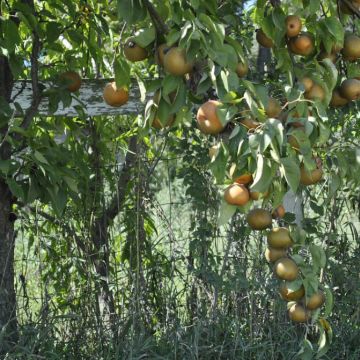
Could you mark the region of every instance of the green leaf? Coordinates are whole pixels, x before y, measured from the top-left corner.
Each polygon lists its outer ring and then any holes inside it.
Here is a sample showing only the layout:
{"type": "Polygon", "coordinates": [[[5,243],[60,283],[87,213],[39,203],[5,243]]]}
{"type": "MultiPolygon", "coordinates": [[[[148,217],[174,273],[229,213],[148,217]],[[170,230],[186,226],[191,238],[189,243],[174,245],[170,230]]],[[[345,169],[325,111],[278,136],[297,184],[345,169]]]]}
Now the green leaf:
{"type": "Polygon", "coordinates": [[[228,150],[222,142],[218,152],[218,153],[215,159],[215,160],[210,163],[209,167],[213,174],[216,180],[217,184],[222,184],[224,180],[226,172],[226,170],[228,159],[228,150]]]}
{"type": "Polygon", "coordinates": [[[21,43],[21,39],[19,33],[18,27],[11,19],[3,21],[3,23],[4,45],[10,53],[14,51],[16,46],[20,44],[21,43]]]}
{"type": "Polygon", "coordinates": [[[301,348],[297,354],[298,358],[302,360],[312,360],[314,355],[314,351],[312,343],[307,339],[304,339],[303,343],[301,348]]]}
{"type": "Polygon", "coordinates": [[[311,244],[309,248],[312,256],[313,264],[313,265],[315,269],[324,268],[326,264],[326,256],[325,252],[322,247],[314,244],[311,244]]]}
{"type": "Polygon", "coordinates": [[[130,68],[127,62],[123,59],[119,57],[117,57],[114,62],[115,81],[118,88],[125,87],[129,87],[131,81],[130,76],[130,68]]]}
{"type": "Polygon", "coordinates": [[[59,23],[55,22],[49,22],[48,24],[47,22],[46,29],[47,41],[50,43],[52,43],[56,41],[60,35],[62,30],[62,26],[59,23]]]}
{"type": "Polygon", "coordinates": [[[147,13],[146,9],[142,6],[140,0],[117,0],[117,6],[118,16],[120,20],[124,20],[131,25],[137,22],[141,21],[145,19],[147,13]]]}
{"type": "Polygon", "coordinates": [[[253,191],[257,191],[261,193],[267,192],[272,182],[274,173],[274,169],[273,169],[268,165],[266,160],[262,154],[258,154],[257,159],[256,171],[254,180],[252,185],[251,186],[251,190],[253,191]]]}
{"type": "Polygon", "coordinates": [[[295,194],[297,190],[300,182],[300,168],[298,163],[294,158],[286,157],[288,158],[284,158],[280,159],[281,165],[280,169],[290,187],[295,194]]]}
{"type": "Polygon", "coordinates": [[[5,99],[1,96],[0,97],[0,114],[10,118],[12,116],[13,112],[13,111],[10,106],[5,99]]]}
{"type": "Polygon", "coordinates": [[[234,106],[230,106],[226,104],[222,104],[222,105],[217,107],[216,109],[216,113],[222,124],[224,126],[230,121],[231,121],[238,111],[238,109],[234,106]]]}
{"type": "Polygon", "coordinates": [[[143,29],[133,37],[133,41],[139,46],[144,48],[148,46],[153,42],[155,41],[156,33],[155,28],[153,27],[148,27],[150,28],[143,29]]]}
{"type": "Polygon", "coordinates": [[[48,164],[49,164],[47,160],[44,156],[44,155],[39,152],[36,149],[34,153],[34,158],[41,163],[48,164]]]}
{"type": "Polygon", "coordinates": [[[233,215],[236,211],[237,207],[229,204],[222,198],[220,207],[219,211],[218,222],[218,226],[222,226],[227,224],[229,220],[233,215]]]}
{"type": "Polygon", "coordinates": [[[24,195],[24,191],[22,187],[13,179],[8,179],[7,182],[8,185],[12,194],[14,195],[14,197],[24,200],[25,196],[24,195]]]}

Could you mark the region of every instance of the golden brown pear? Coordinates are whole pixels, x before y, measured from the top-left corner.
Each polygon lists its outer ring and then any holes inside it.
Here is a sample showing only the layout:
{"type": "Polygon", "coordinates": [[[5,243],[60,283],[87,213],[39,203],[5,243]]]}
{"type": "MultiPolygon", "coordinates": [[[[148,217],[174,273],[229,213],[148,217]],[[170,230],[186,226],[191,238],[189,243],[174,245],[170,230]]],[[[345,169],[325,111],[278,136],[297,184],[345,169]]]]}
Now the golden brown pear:
{"type": "Polygon", "coordinates": [[[258,208],[251,210],[248,214],[246,219],[250,227],[254,230],[263,230],[269,227],[271,227],[272,222],[272,218],[270,212],[266,210],[258,208]]]}
{"type": "Polygon", "coordinates": [[[267,248],[265,252],[265,257],[268,262],[276,262],[277,260],[281,258],[286,257],[287,253],[287,249],[283,249],[267,248]]]}
{"type": "Polygon", "coordinates": [[[288,248],[292,246],[293,244],[292,238],[290,237],[290,233],[288,229],[283,227],[277,227],[279,228],[274,228],[267,234],[267,238],[268,246],[272,248],[288,248]]]}
{"type": "Polygon", "coordinates": [[[159,45],[156,51],[156,61],[158,65],[163,66],[164,64],[164,58],[165,54],[169,49],[169,48],[166,43],[159,45]]]}
{"type": "Polygon", "coordinates": [[[245,127],[248,129],[255,129],[261,125],[261,123],[254,120],[250,118],[245,118],[241,120],[240,119],[240,123],[245,127]]]}
{"type": "Polygon", "coordinates": [[[345,105],[348,104],[349,100],[341,96],[339,88],[337,88],[333,90],[332,97],[330,103],[331,106],[334,107],[340,107],[345,105]]]}
{"type": "Polygon", "coordinates": [[[272,217],[275,219],[280,219],[284,217],[286,212],[284,207],[281,203],[279,206],[272,211],[272,217]]]}
{"type": "Polygon", "coordinates": [[[325,98],[326,94],[324,89],[319,85],[315,83],[310,90],[304,93],[304,97],[309,100],[318,101],[323,101],[325,98]]]}
{"type": "Polygon", "coordinates": [[[280,104],[276,99],[269,97],[267,106],[265,107],[265,111],[266,115],[270,118],[277,118],[280,114],[282,109],[280,104]]]}
{"type": "Polygon", "coordinates": [[[344,98],[350,101],[354,100],[358,100],[360,97],[360,80],[354,79],[348,79],[344,81],[343,82],[340,87],[340,95],[344,98]]]}
{"type": "Polygon", "coordinates": [[[246,76],[249,70],[249,67],[247,63],[244,63],[240,62],[237,64],[236,71],[237,75],[241,78],[246,76]]]}
{"type": "Polygon", "coordinates": [[[262,193],[255,191],[250,191],[250,196],[252,200],[259,200],[260,198],[264,199],[262,198],[267,198],[269,195],[270,194],[269,191],[267,191],[263,193],[262,193]]]}
{"type": "Polygon", "coordinates": [[[319,291],[312,295],[306,302],[306,308],[310,310],[314,310],[320,307],[324,304],[325,300],[325,296],[324,294],[320,289],[319,291]]]}
{"type": "Polygon", "coordinates": [[[302,23],[300,17],[296,15],[290,15],[288,16],[287,16],[285,21],[286,27],[286,33],[288,37],[293,37],[297,36],[300,32],[302,27],[302,23]]]}
{"type": "Polygon", "coordinates": [[[342,53],[345,60],[353,61],[359,58],[360,58],[360,39],[357,35],[351,34],[347,34],[345,37],[344,42],[344,46],[342,50],[342,53]]]}
{"type": "Polygon", "coordinates": [[[197,114],[197,119],[198,129],[205,134],[217,134],[221,132],[224,128],[216,112],[217,107],[221,105],[221,102],[214,100],[210,100],[199,107],[197,114]]]}
{"type": "Polygon", "coordinates": [[[118,107],[128,102],[129,96],[128,90],[124,88],[117,88],[116,84],[115,82],[111,82],[106,85],[103,92],[103,97],[106,103],[111,106],[118,107]]]}
{"type": "Polygon", "coordinates": [[[283,282],[280,286],[280,294],[283,299],[287,301],[297,301],[301,299],[305,294],[305,289],[303,285],[297,290],[291,292],[287,286],[286,282],[283,282]]]}
{"type": "Polygon", "coordinates": [[[245,205],[249,200],[249,193],[247,189],[244,185],[236,183],[233,184],[227,187],[224,193],[224,198],[226,202],[232,205],[241,206],[245,205]]]}
{"type": "Polygon", "coordinates": [[[252,182],[253,181],[253,177],[252,174],[248,173],[245,173],[235,178],[235,180],[234,180],[236,183],[246,185],[252,182]]]}
{"type": "Polygon", "coordinates": [[[73,71],[68,71],[66,72],[65,72],[60,75],[60,79],[66,83],[68,91],[73,92],[75,92],[79,90],[81,86],[82,80],[79,74],[73,71]]]}
{"type": "Polygon", "coordinates": [[[266,35],[263,31],[262,29],[259,29],[256,34],[256,38],[259,44],[266,48],[272,48],[274,45],[273,40],[266,35]]]}
{"type": "Polygon", "coordinates": [[[304,185],[311,185],[315,184],[321,180],[323,175],[323,173],[322,169],[318,168],[315,169],[308,172],[303,165],[301,165],[300,170],[300,183],[304,185]]]}
{"type": "Polygon", "coordinates": [[[311,316],[310,312],[306,309],[300,304],[295,304],[289,309],[288,313],[291,320],[298,323],[306,323],[309,319],[311,316]]]}
{"type": "Polygon", "coordinates": [[[130,39],[127,39],[124,45],[124,54],[127,59],[132,62],[136,62],[141,61],[147,58],[148,54],[147,50],[143,48],[136,44],[133,38],[128,38],[130,39]]]}
{"type": "Polygon", "coordinates": [[[307,56],[313,53],[314,49],[314,41],[312,36],[307,33],[302,33],[297,36],[290,39],[289,43],[290,47],[290,49],[293,53],[298,55],[307,56]]]}
{"type": "Polygon", "coordinates": [[[191,72],[193,68],[194,63],[187,60],[185,50],[181,49],[177,47],[173,47],[167,51],[164,57],[163,61],[165,70],[172,75],[181,76],[191,72]]]}
{"type": "Polygon", "coordinates": [[[284,257],[278,260],[277,261],[274,266],[274,273],[278,278],[283,280],[292,281],[296,279],[298,277],[299,269],[297,265],[292,259],[284,257]]]}
{"type": "Polygon", "coordinates": [[[314,85],[315,84],[313,80],[312,79],[308,77],[305,77],[300,80],[300,81],[303,85],[305,90],[305,92],[309,92],[314,85]]]}

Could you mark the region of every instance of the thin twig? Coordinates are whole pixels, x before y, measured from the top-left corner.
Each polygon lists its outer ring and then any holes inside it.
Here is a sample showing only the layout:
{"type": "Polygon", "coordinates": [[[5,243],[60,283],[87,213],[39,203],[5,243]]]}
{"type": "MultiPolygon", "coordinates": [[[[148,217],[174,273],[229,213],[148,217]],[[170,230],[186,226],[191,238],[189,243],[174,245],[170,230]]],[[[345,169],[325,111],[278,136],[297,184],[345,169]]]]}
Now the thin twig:
{"type": "Polygon", "coordinates": [[[99,222],[107,227],[110,221],[114,219],[119,212],[120,208],[119,207],[125,199],[127,187],[131,177],[131,169],[134,165],[136,160],[137,150],[137,136],[132,136],[129,141],[129,148],[125,160],[124,166],[117,184],[116,194],[110,202],[109,206],[103,214],[99,222]]]}
{"type": "MultiPolygon", "coordinates": [[[[36,114],[41,101],[42,97],[39,85],[39,72],[38,74],[39,66],[39,56],[41,48],[40,38],[37,32],[33,30],[33,43],[31,55],[31,80],[33,96],[32,97],[31,106],[26,110],[23,122],[22,122],[21,126],[24,130],[28,128],[33,118],[36,114]]],[[[33,1],[31,1],[31,6],[34,13],[35,13],[35,9],[33,1]]]]}
{"type": "Polygon", "coordinates": [[[51,215],[34,207],[28,207],[30,211],[34,213],[39,215],[46,220],[56,225],[62,226],[64,230],[73,237],[77,245],[85,254],[89,254],[89,252],[81,238],[77,235],[75,230],[69,225],[64,222],[62,222],[51,215]]]}

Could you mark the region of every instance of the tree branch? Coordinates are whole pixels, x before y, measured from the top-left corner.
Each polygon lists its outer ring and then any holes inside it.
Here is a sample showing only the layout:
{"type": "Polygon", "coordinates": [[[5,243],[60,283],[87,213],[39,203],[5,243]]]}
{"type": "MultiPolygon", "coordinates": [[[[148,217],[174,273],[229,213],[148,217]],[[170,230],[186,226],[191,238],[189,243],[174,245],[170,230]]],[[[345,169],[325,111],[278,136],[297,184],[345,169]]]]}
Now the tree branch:
{"type": "Polygon", "coordinates": [[[159,34],[165,34],[168,32],[168,28],[161,18],[153,4],[148,0],[143,0],[143,3],[148,11],[153,23],[159,34]]]}
{"type": "Polygon", "coordinates": [[[119,212],[119,205],[123,203],[125,199],[126,193],[126,189],[131,177],[131,169],[136,161],[137,151],[137,136],[130,137],[128,151],[126,156],[124,166],[117,184],[116,194],[111,201],[107,209],[103,214],[100,220],[100,223],[108,227],[109,222],[114,219],[119,212]]]}
{"type": "Polygon", "coordinates": [[[347,0],[342,0],[342,2],[346,4],[348,7],[354,14],[355,15],[359,18],[360,18],[360,11],[355,7],[351,1],[347,0]]]}
{"type": "Polygon", "coordinates": [[[41,101],[41,92],[39,86],[39,73],[38,75],[39,65],[38,60],[41,47],[40,40],[38,35],[34,30],[33,35],[33,44],[31,56],[31,79],[33,95],[31,103],[31,106],[27,109],[25,114],[24,119],[21,125],[22,128],[27,129],[29,126],[33,118],[36,114],[41,101]]]}

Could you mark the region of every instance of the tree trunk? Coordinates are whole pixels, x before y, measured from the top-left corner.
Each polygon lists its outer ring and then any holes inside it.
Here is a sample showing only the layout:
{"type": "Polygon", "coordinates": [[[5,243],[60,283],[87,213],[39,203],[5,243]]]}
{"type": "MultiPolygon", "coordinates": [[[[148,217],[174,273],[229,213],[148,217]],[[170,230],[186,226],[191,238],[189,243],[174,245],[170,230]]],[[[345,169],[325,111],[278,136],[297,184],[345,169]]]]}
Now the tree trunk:
{"type": "Polygon", "coordinates": [[[8,350],[16,343],[18,338],[17,331],[16,304],[16,298],[14,284],[14,246],[15,242],[14,233],[14,223],[10,219],[12,203],[12,195],[6,183],[0,180],[0,358],[5,355],[8,350]]]}
{"type": "MultiPolygon", "coordinates": [[[[14,223],[11,219],[11,215],[13,199],[10,189],[4,180],[0,178],[0,358],[2,358],[17,341],[18,337],[16,311],[16,297],[14,283],[14,245],[15,241],[14,234],[14,223]]],[[[10,102],[13,80],[7,57],[0,56],[0,95],[5,101],[10,102]]],[[[7,126],[0,129],[1,142],[0,149],[0,161],[7,160],[11,157],[11,151],[9,143],[3,141],[4,136],[7,132],[7,126]]]]}

